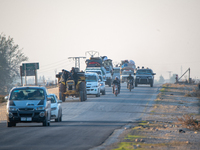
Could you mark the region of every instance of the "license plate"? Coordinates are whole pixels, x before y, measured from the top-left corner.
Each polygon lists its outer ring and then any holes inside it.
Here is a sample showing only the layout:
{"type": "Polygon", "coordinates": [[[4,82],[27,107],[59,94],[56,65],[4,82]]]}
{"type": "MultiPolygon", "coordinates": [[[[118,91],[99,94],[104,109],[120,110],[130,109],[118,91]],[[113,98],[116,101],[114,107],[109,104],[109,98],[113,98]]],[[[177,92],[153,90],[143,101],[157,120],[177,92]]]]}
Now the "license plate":
{"type": "Polygon", "coordinates": [[[30,117],[21,117],[21,121],[32,121],[32,118],[30,117]]]}

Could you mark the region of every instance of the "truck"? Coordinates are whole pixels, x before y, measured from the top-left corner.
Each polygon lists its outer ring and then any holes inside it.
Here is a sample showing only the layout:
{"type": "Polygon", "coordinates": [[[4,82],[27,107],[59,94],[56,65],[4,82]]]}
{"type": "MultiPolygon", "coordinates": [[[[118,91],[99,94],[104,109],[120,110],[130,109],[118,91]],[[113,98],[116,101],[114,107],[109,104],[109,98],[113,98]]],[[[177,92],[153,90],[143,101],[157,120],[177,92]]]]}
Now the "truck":
{"type": "Polygon", "coordinates": [[[134,72],[136,68],[135,63],[133,60],[122,60],[120,66],[120,73],[123,74],[121,73],[125,70],[130,70],[134,72]]]}
{"type": "Polygon", "coordinates": [[[81,102],[87,100],[86,82],[85,73],[86,72],[76,72],[78,76],[78,81],[76,85],[75,86],[75,81],[72,79],[66,77],[68,76],[64,75],[68,72],[67,71],[63,71],[61,72],[57,74],[56,73],[56,78],[58,78],[59,86],[59,99],[63,101],[64,102],[66,97],[72,96],[75,97],[79,97],[79,101],[81,102]]]}
{"type": "Polygon", "coordinates": [[[136,68],[135,63],[133,60],[122,60],[120,66],[120,79],[122,83],[128,81],[126,79],[130,73],[134,78],[134,72],[136,68]]]}

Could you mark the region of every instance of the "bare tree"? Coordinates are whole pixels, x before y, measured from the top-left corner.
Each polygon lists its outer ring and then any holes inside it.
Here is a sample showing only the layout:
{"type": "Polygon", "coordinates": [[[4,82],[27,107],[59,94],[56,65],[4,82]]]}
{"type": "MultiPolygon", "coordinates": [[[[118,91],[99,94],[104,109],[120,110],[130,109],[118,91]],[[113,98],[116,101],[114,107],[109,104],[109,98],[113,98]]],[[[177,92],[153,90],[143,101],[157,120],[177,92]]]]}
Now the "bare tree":
{"type": "Polygon", "coordinates": [[[19,49],[19,46],[14,44],[13,38],[9,37],[6,40],[6,36],[2,34],[0,34],[0,94],[5,94],[7,89],[11,87],[13,82],[16,78],[17,77],[19,77],[19,67],[22,62],[28,60],[28,56],[27,58],[22,52],[22,49],[19,49]]]}

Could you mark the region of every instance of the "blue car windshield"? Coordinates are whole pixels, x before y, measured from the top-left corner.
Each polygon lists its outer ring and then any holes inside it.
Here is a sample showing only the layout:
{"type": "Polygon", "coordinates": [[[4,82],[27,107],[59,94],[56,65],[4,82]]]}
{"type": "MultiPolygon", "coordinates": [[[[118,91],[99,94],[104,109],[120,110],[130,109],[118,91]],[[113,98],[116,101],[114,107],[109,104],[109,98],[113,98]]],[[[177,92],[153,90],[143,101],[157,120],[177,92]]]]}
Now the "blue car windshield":
{"type": "Polygon", "coordinates": [[[139,70],[135,73],[138,74],[152,74],[152,71],[150,70],[139,70]]]}
{"type": "Polygon", "coordinates": [[[42,89],[32,88],[24,88],[26,89],[22,88],[24,89],[16,89],[12,91],[10,98],[10,100],[44,100],[45,96],[44,95],[44,91],[42,89]]]}

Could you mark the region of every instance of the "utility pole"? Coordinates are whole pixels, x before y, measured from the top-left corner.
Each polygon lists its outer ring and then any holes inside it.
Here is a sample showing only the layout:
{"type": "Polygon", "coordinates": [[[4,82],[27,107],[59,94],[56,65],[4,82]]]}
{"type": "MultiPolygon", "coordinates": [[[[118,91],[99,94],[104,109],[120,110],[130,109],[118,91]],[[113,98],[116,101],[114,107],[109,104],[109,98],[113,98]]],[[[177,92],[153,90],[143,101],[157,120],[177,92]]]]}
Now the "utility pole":
{"type": "Polygon", "coordinates": [[[53,70],[55,71],[55,86],[57,84],[56,79],[56,77],[57,69],[53,70]]]}
{"type": "Polygon", "coordinates": [[[75,60],[75,67],[79,68],[80,71],[80,60],[81,58],[86,59],[86,57],[68,57],[68,59],[72,59],[75,60]]]}

